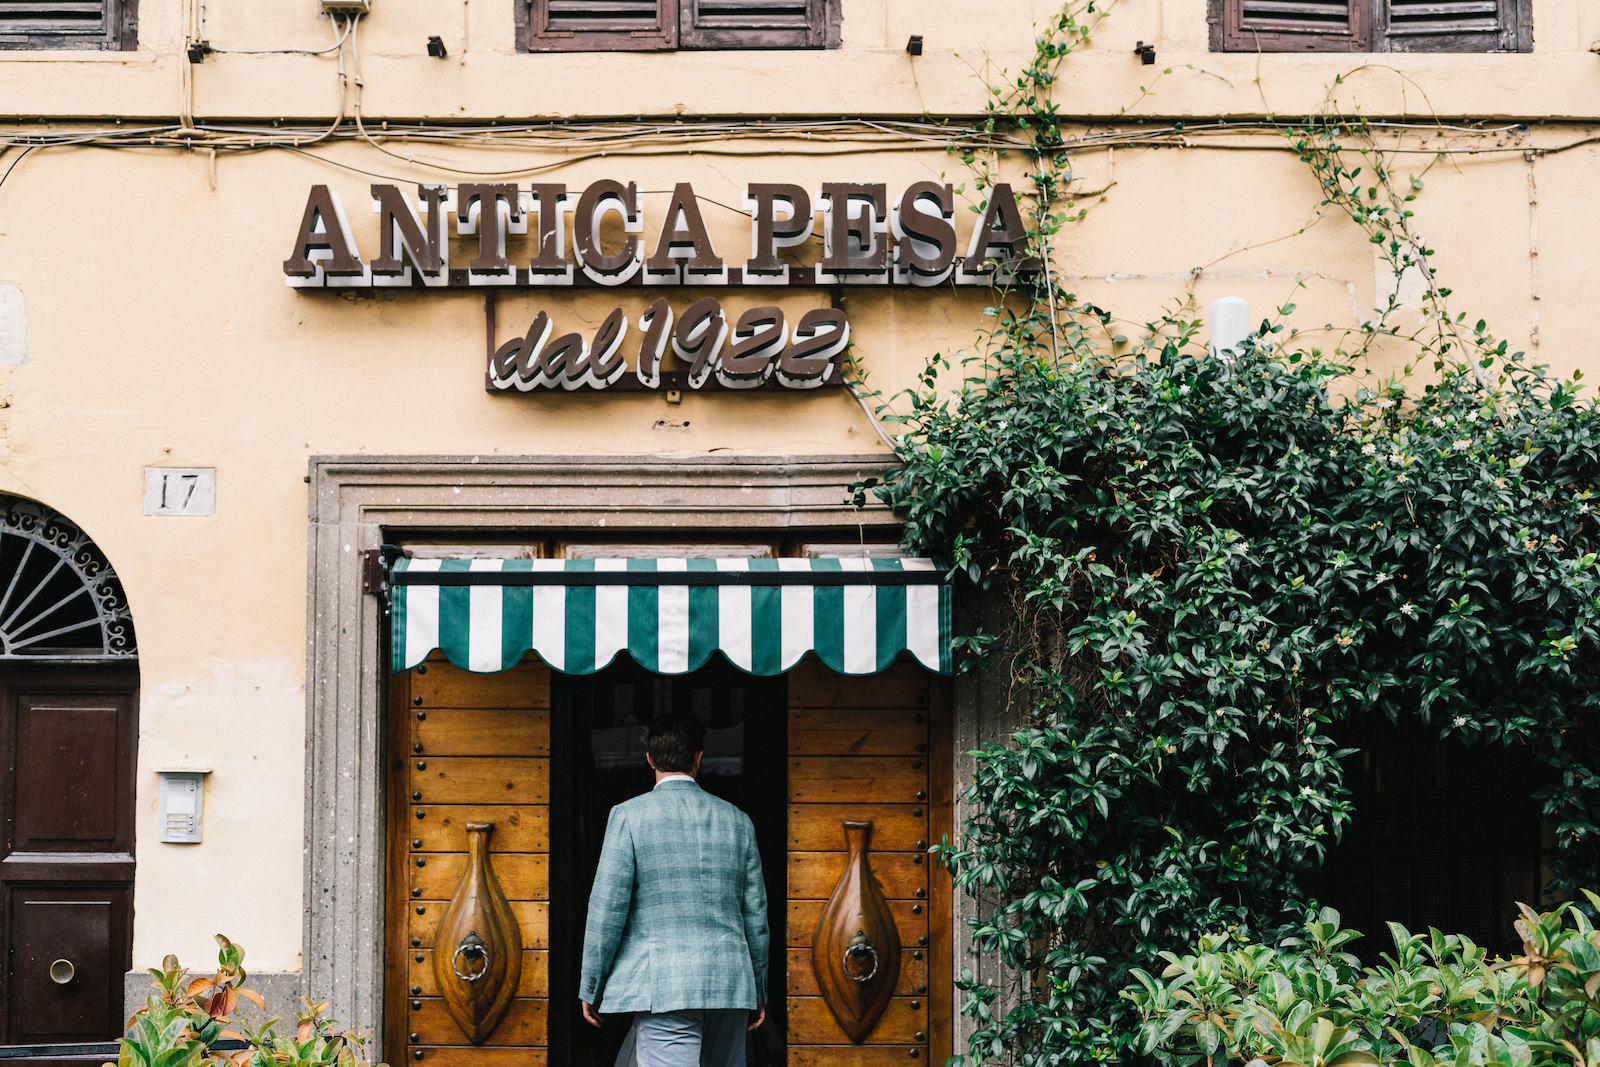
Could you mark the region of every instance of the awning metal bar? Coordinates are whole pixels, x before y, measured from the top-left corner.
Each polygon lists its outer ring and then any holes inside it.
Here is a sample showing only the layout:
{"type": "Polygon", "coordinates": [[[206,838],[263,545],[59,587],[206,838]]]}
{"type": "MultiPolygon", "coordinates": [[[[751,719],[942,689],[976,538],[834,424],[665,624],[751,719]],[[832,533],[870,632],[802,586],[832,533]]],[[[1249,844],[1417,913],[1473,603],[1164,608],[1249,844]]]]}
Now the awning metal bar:
{"type": "Polygon", "coordinates": [[[501,586],[508,587],[553,586],[578,587],[609,586],[649,587],[654,586],[885,586],[942,585],[945,579],[938,570],[910,571],[886,570],[848,571],[822,570],[787,571],[723,570],[715,571],[576,571],[558,570],[536,571],[436,571],[394,570],[389,577],[390,585],[455,587],[472,586],[501,586]]]}

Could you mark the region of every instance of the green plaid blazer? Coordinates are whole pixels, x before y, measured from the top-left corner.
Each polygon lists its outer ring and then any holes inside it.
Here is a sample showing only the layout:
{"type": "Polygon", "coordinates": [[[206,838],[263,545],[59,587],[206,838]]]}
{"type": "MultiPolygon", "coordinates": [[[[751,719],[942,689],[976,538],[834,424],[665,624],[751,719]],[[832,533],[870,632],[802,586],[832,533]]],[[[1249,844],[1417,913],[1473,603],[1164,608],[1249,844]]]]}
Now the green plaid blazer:
{"type": "Polygon", "coordinates": [[[690,1009],[752,1009],[765,1002],[769,946],[766,895],[752,821],[734,805],[708,794],[690,779],[662,781],[650,792],[612,808],[589,904],[580,978],[580,997],[607,1012],[666,1012],[690,1009]]]}

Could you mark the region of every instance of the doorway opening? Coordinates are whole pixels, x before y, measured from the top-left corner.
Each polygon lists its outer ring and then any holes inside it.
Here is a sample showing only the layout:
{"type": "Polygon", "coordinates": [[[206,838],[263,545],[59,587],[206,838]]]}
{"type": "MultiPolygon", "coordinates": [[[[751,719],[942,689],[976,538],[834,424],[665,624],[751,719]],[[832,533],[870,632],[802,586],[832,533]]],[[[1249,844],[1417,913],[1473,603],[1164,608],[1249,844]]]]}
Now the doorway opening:
{"type": "Polygon", "coordinates": [[[1354,813],[1341,841],[1331,847],[1323,865],[1304,879],[1311,896],[1339,910],[1343,924],[1366,935],[1351,949],[1369,963],[1393,949],[1384,923],[1394,920],[1414,934],[1431,928],[1468,937],[1493,954],[1514,954],[1521,942],[1513,927],[1517,901],[1537,907],[1541,901],[1543,855],[1538,805],[1533,796],[1538,780],[1537,762],[1525,746],[1467,745],[1454,738],[1440,739],[1436,726],[1409,720],[1396,724],[1381,717],[1349,727],[1338,739],[1354,750],[1345,767],[1354,813]]]}
{"type": "MultiPolygon", "coordinates": [[[[101,550],[70,519],[35,501],[0,493],[0,841],[0,1044],[46,1046],[106,1041],[123,1033],[123,982],[131,965],[138,690],[136,641],[121,583],[101,550]]],[[[105,1057],[9,1059],[18,1065],[98,1062],[105,1057]]]]}
{"type": "Polygon", "coordinates": [[[622,656],[608,668],[590,675],[554,675],[551,690],[551,973],[550,1062],[582,1067],[612,1067],[628,1028],[628,1016],[612,1018],[599,1032],[582,1021],[576,997],[588,900],[611,807],[651,789],[654,777],[645,761],[645,730],[653,717],[673,711],[694,714],[708,726],[700,786],[749,814],[754,824],[767,888],[771,949],[767,990],[768,1022],[752,1039],[751,1067],[783,1063],[786,889],[786,677],[749,676],[716,655],[698,671],[676,676],[653,674],[622,656]]]}

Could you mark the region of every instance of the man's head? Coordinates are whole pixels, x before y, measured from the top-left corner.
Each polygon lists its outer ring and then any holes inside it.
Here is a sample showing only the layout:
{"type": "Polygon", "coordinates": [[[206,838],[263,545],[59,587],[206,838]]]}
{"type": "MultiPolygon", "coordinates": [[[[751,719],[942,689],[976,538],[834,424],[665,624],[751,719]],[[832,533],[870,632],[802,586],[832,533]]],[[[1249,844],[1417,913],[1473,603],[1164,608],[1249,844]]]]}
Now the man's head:
{"type": "Polygon", "coordinates": [[[659,773],[697,774],[699,758],[704,746],[705,727],[697,717],[683,713],[668,713],[657,717],[650,724],[647,737],[647,752],[651,766],[659,773]]]}

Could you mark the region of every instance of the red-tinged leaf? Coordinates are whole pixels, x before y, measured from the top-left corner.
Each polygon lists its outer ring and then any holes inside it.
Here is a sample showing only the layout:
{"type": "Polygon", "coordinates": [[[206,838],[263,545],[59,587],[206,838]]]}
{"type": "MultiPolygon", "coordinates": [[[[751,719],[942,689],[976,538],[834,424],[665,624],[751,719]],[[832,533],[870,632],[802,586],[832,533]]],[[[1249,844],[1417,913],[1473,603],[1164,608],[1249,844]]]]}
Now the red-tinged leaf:
{"type": "Polygon", "coordinates": [[[237,995],[246,998],[258,1008],[265,1011],[266,1007],[263,997],[255,991],[242,988],[236,990],[237,995]]]}

